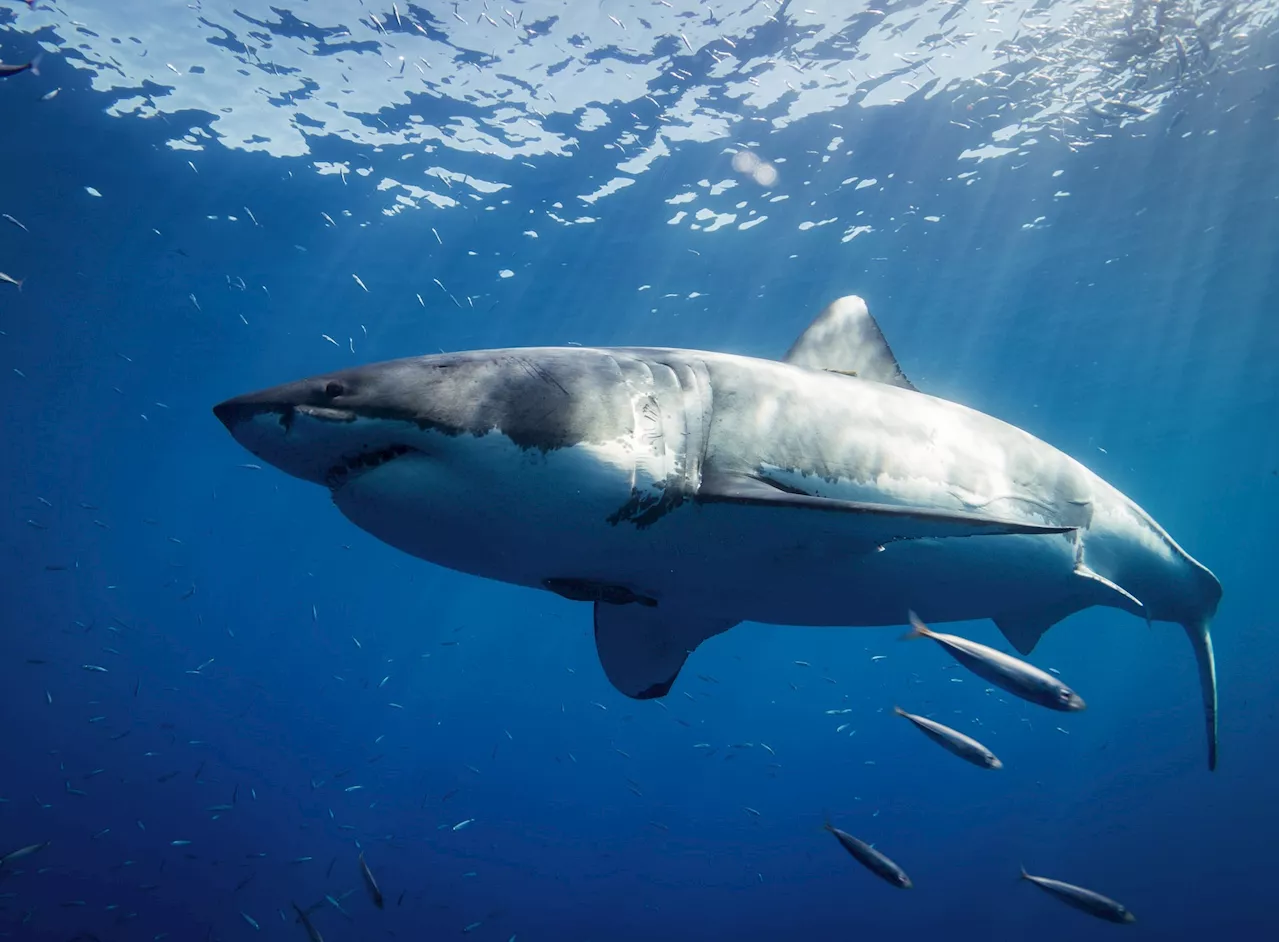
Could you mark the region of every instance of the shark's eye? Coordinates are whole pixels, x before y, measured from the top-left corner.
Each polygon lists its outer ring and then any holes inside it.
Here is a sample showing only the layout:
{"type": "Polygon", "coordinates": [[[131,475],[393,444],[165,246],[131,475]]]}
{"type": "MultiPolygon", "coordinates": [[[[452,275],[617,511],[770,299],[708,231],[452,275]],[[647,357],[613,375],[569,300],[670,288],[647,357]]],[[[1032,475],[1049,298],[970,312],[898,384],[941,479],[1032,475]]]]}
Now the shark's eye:
{"type": "Polygon", "coordinates": [[[331,381],[326,384],[325,391],[326,396],[332,399],[341,396],[345,392],[343,385],[339,382],[335,381],[331,381]]]}

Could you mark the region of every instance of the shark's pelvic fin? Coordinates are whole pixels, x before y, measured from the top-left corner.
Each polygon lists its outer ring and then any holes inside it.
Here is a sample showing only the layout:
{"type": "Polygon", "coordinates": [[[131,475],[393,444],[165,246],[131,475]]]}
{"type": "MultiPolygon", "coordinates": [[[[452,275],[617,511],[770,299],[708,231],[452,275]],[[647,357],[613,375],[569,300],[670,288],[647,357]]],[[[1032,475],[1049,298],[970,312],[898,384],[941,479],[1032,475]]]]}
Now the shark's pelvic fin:
{"type": "Polygon", "coordinates": [[[1055,624],[1084,607],[1073,599],[1057,605],[1038,604],[1031,608],[1004,613],[994,619],[998,628],[1014,649],[1024,656],[1031,654],[1044,633],[1055,624]]]}
{"type": "Polygon", "coordinates": [[[702,480],[694,499],[701,504],[729,504],[796,512],[823,512],[844,517],[837,527],[850,542],[864,544],[868,551],[898,540],[908,539],[1023,534],[1057,534],[1070,532],[1075,528],[1024,523],[972,512],[841,500],[803,493],[776,483],[763,476],[740,472],[725,472],[704,466],[702,480]]]}
{"type": "Polygon", "coordinates": [[[1111,580],[1092,570],[1084,560],[1083,530],[1077,530],[1075,534],[1074,574],[1085,581],[1085,589],[1080,589],[1077,582],[1078,591],[1087,596],[1091,596],[1091,600],[1080,607],[1097,604],[1115,607],[1144,618],[1150,623],[1150,615],[1144,604],[1132,594],[1111,580]]]}
{"type": "Polygon", "coordinates": [[[799,366],[835,372],[910,389],[916,389],[905,376],[877,324],[860,297],[849,295],[838,299],[826,307],[800,336],[784,358],[784,362],[799,366]]]}
{"type": "Polygon", "coordinates": [[[1208,745],[1208,767],[1210,771],[1216,769],[1218,748],[1217,715],[1218,702],[1215,661],[1209,622],[1206,620],[1202,622],[1194,622],[1183,624],[1194,651],[1199,672],[1208,745]]]}
{"type": "Polygon", "coordinates": [[[1095,572],[1085,564],[1078,549],[1071,589],[1063,598],[1039,600],[1033,607],[1003,613],[994,619],[1002,634],[1020,654],[1029,655],[1045,632],[1054,625],[1074,613],[1096,605],[1115,607],[1149,620],[1147,609],[1140,600],[1117,584],[1095,572]]]}
{"type": "Polygon", "coordinates": [[[594,629],[598,657],[608,679],[623,694],[636,699],[661,698],[668,693],[689,653],[705,639],[720,633],[735,625],[737,620],[697,617],[645,605],[596,602],[594,608],[594,629]]]}
{"type": "Polygon", "coordinates": [[[1087,581],[1089,587],[1085,594],[1092,594],[1096,598],[1087,604],[1100,604],[1115,607],[1150,620],[1147,610],[1143,603],[1129,592],[1114,582],[1100,575],[1079,561],[1075,567],[1075,575],[1087,581]]]}

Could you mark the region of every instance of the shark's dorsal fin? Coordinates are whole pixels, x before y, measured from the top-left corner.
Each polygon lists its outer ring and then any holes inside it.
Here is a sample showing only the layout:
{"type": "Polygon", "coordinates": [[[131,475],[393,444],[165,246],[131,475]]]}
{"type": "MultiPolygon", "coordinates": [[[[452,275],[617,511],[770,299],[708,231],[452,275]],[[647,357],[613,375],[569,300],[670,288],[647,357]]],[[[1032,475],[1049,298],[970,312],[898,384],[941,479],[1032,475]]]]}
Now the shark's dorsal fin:
{"type": "Polygon", "coordinates": [[[914,386],[905,376],[865,302],[859,296],[849,295],[840,298],[828,305],[799,337],[783,360],[793,365],[839,373],[914,390],[914,386]]]}
{"type": "Polygon", "coordinates": [[[619,604],[597,601],[594,607],[594,630],[598,656],[607,677],[616,689],[633,699],[652,699],[666,696],[690,652],[706,639],[735,625],[737,619],[714,619],[695,616],[679,611],[669,611],[660,606],[635,603],[619,604]]]}

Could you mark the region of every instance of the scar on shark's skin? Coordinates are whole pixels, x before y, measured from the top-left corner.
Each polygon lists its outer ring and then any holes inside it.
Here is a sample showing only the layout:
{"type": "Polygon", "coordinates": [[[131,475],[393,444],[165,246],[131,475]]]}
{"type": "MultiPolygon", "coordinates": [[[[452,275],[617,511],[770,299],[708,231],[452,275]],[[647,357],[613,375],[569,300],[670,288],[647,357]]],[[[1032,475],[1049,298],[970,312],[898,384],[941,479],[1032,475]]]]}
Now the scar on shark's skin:
{"type": "Polygon", "coordinates": [[[1075,612],[1097,605],[1118,608],[1149,621],[1182,624],[1197,660],[1210,769],[1217,761],[1217,684],[1210,627],[1223,591],[1217,580],[1133,501],[1063,452],[995,417],[916,391],[860,297],[846,296],[823,309],[781,361],[666,348],[530,348],[438,354],[350,368],[227,400],[213,411],[244,448],[291,475],[327,488],[334,504],[352,522],[394,547],[445,567],[591,604],[597,653],[609,682],[629,697],[665,696],[694,648],[742,621],[787,625],[870,627],[902,624],[911,608],[928,624],[990,617],[1019,654],[1030,654],[1046,630],[1075,612]]]}

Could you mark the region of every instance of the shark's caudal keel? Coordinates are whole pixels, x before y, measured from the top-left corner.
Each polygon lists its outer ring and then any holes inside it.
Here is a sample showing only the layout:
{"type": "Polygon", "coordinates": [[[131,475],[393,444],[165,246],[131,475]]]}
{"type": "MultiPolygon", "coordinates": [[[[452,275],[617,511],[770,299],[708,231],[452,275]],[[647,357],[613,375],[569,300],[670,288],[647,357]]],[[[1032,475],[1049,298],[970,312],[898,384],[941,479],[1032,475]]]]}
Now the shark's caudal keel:
{"type": "Polygon", "coordinates": [[[1209,629],[1221,592],[1218,581],[1130,500],[1069,457],[1017,428],[960,405],[920,393],[907,381],[862,300],[848,296],[826,308],[781,362],[696,351],[637,348],[535,348],[443,354],[353,368],[229,400],[213,410],[243,447],[296,477],[327,487],[341,512],[364,530],[408,553],[456,570],[592,602],[598,654],[609,681],[633,698],[663,696],[698,643],[743,621],[799,625],[893,625],[913,609],[931,623],[991,617],[1014,647],[1025,655],[1052,624],[1091,605],[1113,605],[1146,619],[1184,624],[1198,660],[1212,768],[1216,761],[1216,683],[1209,629]]]}

